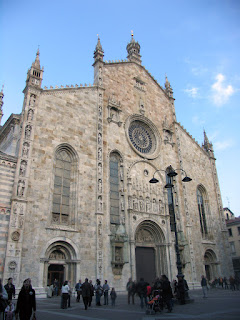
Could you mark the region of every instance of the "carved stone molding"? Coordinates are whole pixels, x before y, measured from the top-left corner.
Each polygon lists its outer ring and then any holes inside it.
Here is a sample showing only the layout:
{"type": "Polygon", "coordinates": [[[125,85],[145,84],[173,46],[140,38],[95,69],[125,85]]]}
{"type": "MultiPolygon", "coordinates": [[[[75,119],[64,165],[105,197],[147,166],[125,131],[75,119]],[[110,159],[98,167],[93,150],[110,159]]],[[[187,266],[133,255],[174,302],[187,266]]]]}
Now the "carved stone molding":
{"type": "Polygon", "coordinates": [[[119,127],[123,124],[122,123],[120,120],[120,112],[122,112],[120,102],[116,102],[118,101],[116,100],[114,95],[113,93],[112,97],[109,97],[108,102],[108,117],[107,119],[109,123],[111,122],[116,123],[119,127]]]}

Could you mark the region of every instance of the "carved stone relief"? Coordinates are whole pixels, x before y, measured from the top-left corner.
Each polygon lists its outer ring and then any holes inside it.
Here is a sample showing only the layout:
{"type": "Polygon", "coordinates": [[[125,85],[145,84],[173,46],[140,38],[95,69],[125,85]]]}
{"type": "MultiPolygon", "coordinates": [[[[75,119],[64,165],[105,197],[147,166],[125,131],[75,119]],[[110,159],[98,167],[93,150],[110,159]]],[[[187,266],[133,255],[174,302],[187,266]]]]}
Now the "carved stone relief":
{"type": "Polygon", "coordinates": [[[150,243],[154,242],[154,239],[152,234],[148,231],[144,229],[140,229],[136,235],[136,241],[139,242],[144,243],[148,242],[150,243]]]}
{"type": "Polygon", "coordinates": [[[20,168],[19,173],[20,176],[25,176],[26,172],[27,162],[24,160],[22,160],[20,164],[20,168]]]}
{"type": "Polygon", "coordinates": [[[25,185],[25,181],[23,180],[19,180],[18,183],[17,191],[17,195],[20,197],[24,196],[25,185]]]}
{"type": "Polygon", "coordinates": [[[19,242],[20,234],[18,231],[14,231],[11,236],[11,238],[12,240],[17,242],[18,240],[19,242]]]}
{"type": "Polygon", "coordinates": [[[98,160],[101,161],[102,159],[102,148],[98,148],[98,160]]]}
{"type": "Polygon", "coordinates": [[[30,139],[31,138],[31,134],[32,128],[30,125],[27,125],[25,129],[25,139],[30,139]]]}
{"type": "Polygon", "coordinates": [[[17,263],[14,261],[10,261],[8,267],[10,272],[14,272],[15,271],[17,267],[17,263]]]}
{"type": "Polygon", "coordinates": [[[118,124],[119,128],[122,124],[122,122],[120,120],[120,112],[122,111],[121,108],[120,102],[117,102],[117,101],[114,94],[112,94],[112,97],[109,97],[108,102],[108,117],[107,119],[109,123],[112,122],[118,124]]]}
{"type": "Polygon", "coordinates": [[[60,260],[66,260],[66,256],[65,255],[62,251],[58,250],[54,250],[51,254],[50,252],[49,259],[60,260]]]}
{"type": "Polygon", "coordinates": [[[23,157],[28,157],[29,150],[30,146],[28,142],[25,142],[23,143],[22,154],[23,157]]]}
{"type": "Polygon", "coordinates": [[[102,212],[102,196],[98,196],[98,212],[102,212]]]}
{"type": "Polygon", "coordinates": [[[34,107],[35,106],[36,98],[36,97],[33,93],[30,97],[29,104],[30,107],[34,107]]]}
{"type": "Polygon", "coordinates": [[[32,121],[33,119],[34,112],[33,109],[29,109],[28,113],[27,118],[28,121],[32,121]]]}

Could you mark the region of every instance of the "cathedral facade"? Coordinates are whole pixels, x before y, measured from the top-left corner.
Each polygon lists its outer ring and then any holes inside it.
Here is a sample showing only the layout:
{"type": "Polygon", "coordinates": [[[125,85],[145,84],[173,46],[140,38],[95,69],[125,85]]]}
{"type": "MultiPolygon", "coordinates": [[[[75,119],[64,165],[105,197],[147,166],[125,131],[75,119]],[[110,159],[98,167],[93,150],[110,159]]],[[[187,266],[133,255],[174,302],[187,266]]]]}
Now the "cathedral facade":
{"type": "MultiPolygon", "coordinates": [[[[133,36],[127,46],[127,60],[103,61],[104,54],[99,38],[94,53],[94,81],[93,85],[42,88],[43,69],[40,65],[39,53],[28,71],[21,114],[12,114],[0,130],[0,199],[1,227],[0,270],[2,279],[13,277],[15,285],[20,288],[23,279],[30,277],[39,294],[44,292],[44,288],[56,279],[61,283],[65,280],[71,280],[72,284],[84,278],[105,280],[119,290],[124,290],[129,277],[138,280],[141,276],[151,283],[158,275],[165,274],[173,281],[177,274],[176,241],[177,237],[182,271],[191,288],[199,286],[201,275],[206,274],[209,280],[221,276],[231,276],[232,265],[219,185],[218,181],[213,148],[204,131],[204,142],[201,147],[176,120],[173,91],[167,78],[163,89],[141,63],[140,46],[133,36]],[[173,187],[166,189],[169,169],[179,174],[172,178],[173,187]],[[187,174],[193,179],[190,183],[182,181],[187,174]],[[158,183],[148,183],[154,177],[158,179],[158,183]]],[[[2,118],[3,91],[0,100],[2,118]]]]}

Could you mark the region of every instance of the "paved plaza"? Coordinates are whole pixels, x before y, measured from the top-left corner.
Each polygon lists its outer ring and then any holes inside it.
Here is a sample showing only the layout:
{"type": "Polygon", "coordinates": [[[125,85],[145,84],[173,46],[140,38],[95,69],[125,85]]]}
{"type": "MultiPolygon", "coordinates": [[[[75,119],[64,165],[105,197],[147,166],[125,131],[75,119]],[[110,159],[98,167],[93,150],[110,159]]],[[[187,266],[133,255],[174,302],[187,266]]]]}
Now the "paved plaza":
{"type": "Polygon", "coordinates": [[[112,305],[97,307],[95,305],[95,297],[93,297],[93,305],[88,310],[84,310],[83,302],[77,303],[76,302],[74,297],[72,297],[71,308],[64,310],[60,308],[60,297],[56,297],[49,299],[37,299],[37,320],[68,320],[72,319],[95,320],[108,320],[112,319],[117,320],[150,320],[173,319],[192,319],[196,320],[201,319],[210,319],[219,320],[224,319],[228,320],[235,319],[240,319],[240,291],[235,291],[220,289],[211,289],[208,293],[208,298],[203,299],[201,290],[190,291],[190,297],[194,299],[194,303],[183,305],[175,305],[172,313],[167,313],[167,309],[160,313],[159,312],[154,315],[147,315],[145,311],[140,308],[138,296],[136,298],[135,305],[127,305],[127,294],[118,294],[115,307],[110,306],[112,305]]]}

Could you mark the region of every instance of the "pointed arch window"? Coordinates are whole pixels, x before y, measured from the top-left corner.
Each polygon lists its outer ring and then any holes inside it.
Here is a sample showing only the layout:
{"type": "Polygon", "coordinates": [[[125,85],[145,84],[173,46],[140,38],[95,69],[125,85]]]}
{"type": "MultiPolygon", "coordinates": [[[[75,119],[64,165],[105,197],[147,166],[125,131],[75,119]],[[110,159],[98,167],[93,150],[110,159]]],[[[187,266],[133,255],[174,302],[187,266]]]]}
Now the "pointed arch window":
{"type": "Polygon", "coordinates": [[[76,160],[73,153],[71,149],[66,147],[60,147],[57,151],[55,155],[54,183],[53,195],[52,214],[52,223],[63,224],[68,225],[70,221],[70,216],[73,212],[75,203],[74,202],[75,197],[74,194],[76,190],[76,178],[74,177],[74,173],[76,165],[76,160]]]}
{"type": "Polygon", "coordinates": [[[207,222],[206,215],[206,202],[205,200],[206,196],[203,188],[199,187],[198,186],[197,193],[198,211],[199,212],[200,226],[202,235],[205,236],[208,234],[207,222]]]}

